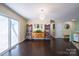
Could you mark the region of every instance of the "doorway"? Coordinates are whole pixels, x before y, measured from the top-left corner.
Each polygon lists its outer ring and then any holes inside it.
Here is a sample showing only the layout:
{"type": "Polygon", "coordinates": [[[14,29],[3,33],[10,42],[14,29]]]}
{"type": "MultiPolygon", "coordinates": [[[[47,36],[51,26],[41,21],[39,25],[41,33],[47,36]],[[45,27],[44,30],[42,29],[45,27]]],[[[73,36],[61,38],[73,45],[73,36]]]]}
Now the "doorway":
{"type": "Polygon", "coordinates": [[[56,38],[63,38],[63,27],[62,23],[56,23],[56,38]]]}

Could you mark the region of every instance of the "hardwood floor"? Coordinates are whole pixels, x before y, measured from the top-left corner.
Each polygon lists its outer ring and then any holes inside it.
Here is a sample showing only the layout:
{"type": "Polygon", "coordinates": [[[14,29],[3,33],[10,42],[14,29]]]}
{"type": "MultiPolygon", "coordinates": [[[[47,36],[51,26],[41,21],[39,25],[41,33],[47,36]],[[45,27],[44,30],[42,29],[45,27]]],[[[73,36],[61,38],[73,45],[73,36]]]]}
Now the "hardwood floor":
{"type": "Polygon", "coordinates": [[[9,51],[2,56],[74,56],[72,55],[77,56],[79,55],[79,50],[71,43],[70,42],[63,39],[52,39],[52,37],[50,41],[48,40],[35,40],[25,41],[18,45],[14,48],[9,51]]]}

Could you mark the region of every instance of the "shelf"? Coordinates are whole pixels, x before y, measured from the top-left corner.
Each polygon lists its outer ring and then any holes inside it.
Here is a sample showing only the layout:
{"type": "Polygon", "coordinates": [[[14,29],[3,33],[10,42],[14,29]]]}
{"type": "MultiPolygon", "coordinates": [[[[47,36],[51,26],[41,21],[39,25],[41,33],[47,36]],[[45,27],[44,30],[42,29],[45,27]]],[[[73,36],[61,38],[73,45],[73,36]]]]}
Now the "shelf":
{"type": "Polygon", "coordinates": [[[48,24],[45,24],[45,38],[50,38],[50,24],[46,25],[48,24]]]}

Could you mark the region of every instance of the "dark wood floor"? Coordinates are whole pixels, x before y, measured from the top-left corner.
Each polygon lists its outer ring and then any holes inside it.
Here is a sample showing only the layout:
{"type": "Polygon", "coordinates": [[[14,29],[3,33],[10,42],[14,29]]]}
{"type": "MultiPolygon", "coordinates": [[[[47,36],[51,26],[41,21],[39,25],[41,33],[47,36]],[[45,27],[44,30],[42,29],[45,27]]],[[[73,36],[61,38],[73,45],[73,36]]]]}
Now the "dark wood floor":
{"type": "Polygon", "coordinates": [[[50,41],[48,40],[35,40],[25,41],[18,45],[17,46],[6,53],[5,52],[4,56],[78,56],[79,54],[79,50],[71,43],[70,42],[63,39],[51,39],[50,41]]]}

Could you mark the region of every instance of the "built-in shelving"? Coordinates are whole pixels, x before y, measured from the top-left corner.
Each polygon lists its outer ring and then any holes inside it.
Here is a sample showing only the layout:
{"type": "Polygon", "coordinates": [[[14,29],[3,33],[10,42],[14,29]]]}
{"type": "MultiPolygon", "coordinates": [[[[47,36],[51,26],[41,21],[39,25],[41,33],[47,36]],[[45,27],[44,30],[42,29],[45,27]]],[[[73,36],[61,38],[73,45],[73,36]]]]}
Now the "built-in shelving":
{"type": "Polygon", "coordinates": [[[24,38],[28,39],[32,39],[32,24],[29,25],[28,23],[26,26],[26,37],[24,38]]]}
{"type": "Polygon", "coordinates": [[[45,38],[49,39],[50,37],[50,24],[45,24],[45,32],[44,36],[45,34],[45,38]]]}

